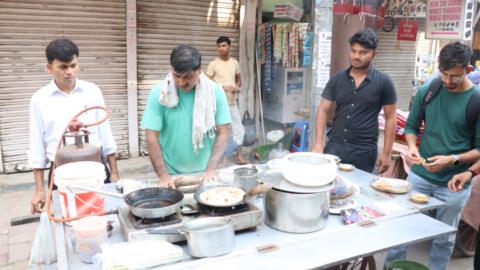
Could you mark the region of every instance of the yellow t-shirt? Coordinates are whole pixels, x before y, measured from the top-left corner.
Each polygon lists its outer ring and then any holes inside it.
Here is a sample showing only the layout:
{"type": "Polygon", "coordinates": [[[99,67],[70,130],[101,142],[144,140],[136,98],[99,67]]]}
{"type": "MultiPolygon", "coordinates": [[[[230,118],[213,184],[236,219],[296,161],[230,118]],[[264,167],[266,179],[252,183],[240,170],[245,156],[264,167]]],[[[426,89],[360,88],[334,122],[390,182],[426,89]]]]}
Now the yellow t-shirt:
{"type": "MultiPolygon", "coordinates": [[[[236,74],[240,74],[240,70],[238,61],[230,57],[228,61],[224,61],[219,58],[217,58],[209,64],[207,72],[207,76],[213,76],[214,81],[222,86],[236,86],[236,79],[235,81],[236,74]]],[[[225,90],[226,98],[227,96],[228,105],[236,105],[235,95],[234,93],[226,92],[225,90]]]]}

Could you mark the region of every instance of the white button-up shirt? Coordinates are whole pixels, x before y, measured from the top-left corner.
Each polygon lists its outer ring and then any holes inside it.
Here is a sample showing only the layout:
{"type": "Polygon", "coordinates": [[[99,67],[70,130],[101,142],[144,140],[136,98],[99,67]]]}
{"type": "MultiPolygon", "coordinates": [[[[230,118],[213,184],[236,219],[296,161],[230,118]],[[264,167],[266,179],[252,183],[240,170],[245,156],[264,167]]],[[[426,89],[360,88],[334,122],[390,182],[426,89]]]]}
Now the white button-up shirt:
{"type": "MultiPolygon", "coordinates": [[[[30,168],[45,168],[49,161],[54,161],[55,156],[58,143],[61,138],[66,126],[73,116],[85,108],[93,106],[100,106],[105,107],[104,100],[100,89],[95,84],[77,79],[73,91],[68,95],[59,89],[54,80],[49,84],[39,90],[32,96],[30,104],[30,144],[28,153],[30,168]]],[[[91,132],[88,142],[98,147],[102,147],[104,156],[115,153],[117,147],[110,126],[109,119],[99,125],[87,128],[91,132]]],[[[94,109],[84,113],[77,118],[85,124],[94,123],[104,118],[105,114],[104,110],[94,109]]],[[[66,138],[67,145],[74,144],[74,138],[66,138]]]]}

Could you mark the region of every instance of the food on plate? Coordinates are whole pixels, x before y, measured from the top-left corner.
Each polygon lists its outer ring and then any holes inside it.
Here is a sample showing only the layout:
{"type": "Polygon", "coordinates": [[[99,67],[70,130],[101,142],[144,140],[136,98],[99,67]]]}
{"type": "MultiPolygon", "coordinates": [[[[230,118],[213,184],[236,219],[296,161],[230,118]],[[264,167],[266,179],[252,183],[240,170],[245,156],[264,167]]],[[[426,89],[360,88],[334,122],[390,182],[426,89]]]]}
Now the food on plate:
{"type": "Polygon", "coordinates": [[[350,164],[341,164],[339,165],[340,169],[340,170],[345,171],[350,171],[354,169],[354,166],[350,164]]]}
{"type": "Polygon", "coordinates": [[[375,187],[382,188],[393,188],[393,186],[384,179],[381,179],[381,180],[373,184],[375,187]]]}
{"type": "Polygon", "coordinates": [[[421,157],[419,159],[419,163],[422,164],[426,163],[425,162],[425,159],[421,157]]]}
{"type": "Polygon", "coordinates": [[[244,198],[245,192],[239,188],[229,187],[221,187],[209,190],[208,190],[200,194],[200,199],[205,202],[212,204],[219,205],[229,205],[239,203],[244,198]]]}
{"type": "Polygon", "coordinates": [[[424,200],[428,200],[431,199],[427,196],[422,194],[412,194],[411,197],[417,199],[424,200]]]}

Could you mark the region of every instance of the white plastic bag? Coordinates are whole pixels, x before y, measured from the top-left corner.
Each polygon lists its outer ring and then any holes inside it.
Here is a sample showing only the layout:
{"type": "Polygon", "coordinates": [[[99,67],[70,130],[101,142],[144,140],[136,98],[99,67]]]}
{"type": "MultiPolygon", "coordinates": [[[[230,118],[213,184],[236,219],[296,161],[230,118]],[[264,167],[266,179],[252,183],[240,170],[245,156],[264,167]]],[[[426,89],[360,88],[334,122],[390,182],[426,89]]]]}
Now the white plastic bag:
{"type": "Polygon", "coordinates": [[[267,141],[272,142],[270,143],[275,143],[279,141],[279,140],[283,138],[284,134],[284,132],[280,130],[275,130],[267,133],[266,138],[267,136],[267,141]]]}
{"type": "Polygon", "coordinates": [[[159,241],[149,240],[147,241],[124,242],[108,245],[109,244],[102,245],[102,254],[98,254],[93,257],[94,264],[97,266],[103,261],[103,270],[124,269],[145,269],[156,266],[177,262],[183,260],[183,250],[180,246],[174,245],[165,241],[159,241]]]}
{"type": "Polygon", "coordinates": [[[49,219],[47,214],[45,212],[41,214],[39,226],[38,226],[35,237],[31,252],[30,260],[29,264],[32,265],[44,264],[45,265],[51,265],[57,261],[56,250],[56,242],[54,230],[50,220],[49,219]]]}

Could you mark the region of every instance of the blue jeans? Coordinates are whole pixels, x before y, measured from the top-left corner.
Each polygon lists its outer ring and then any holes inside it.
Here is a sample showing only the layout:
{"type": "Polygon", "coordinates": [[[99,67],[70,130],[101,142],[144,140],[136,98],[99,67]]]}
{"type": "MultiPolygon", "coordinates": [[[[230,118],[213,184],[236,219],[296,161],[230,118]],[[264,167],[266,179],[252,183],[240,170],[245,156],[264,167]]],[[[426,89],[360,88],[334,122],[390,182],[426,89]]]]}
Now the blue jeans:
{"type": "MultiPolygon", "coordinates": [[[[439,200],[445,203],[445,207],[436,209],[436,219],[450,226],[457,228],[458,226],[463,209],[468,201],[471,193],[471,188],[469,187],[463,190],[459,193],[451,193],[448,188],[432,184],[424,180],[412,172],[411,171],[406,180],[410,182],[412,186],[412,190],[414,190],[432,197],[434,196],[439,200]]],[[[433,270],[444,270],[446,269],[453,251],[455,242],[455,234],[449,234],[434,239],[432,248],[429,259],[429,267],[433,270]]],[[[406,259],[409,246],[399,248],[389,251],[385,260],[384,270],[391,261],[399,259],[406,259]]]]}
{"type": "Polygon", "coordinates": [[[235,141],[231,140],[227,140],[227,143],[223,156],[226,156],[231,154],[237,151],[238,145],[235,141]]]}

